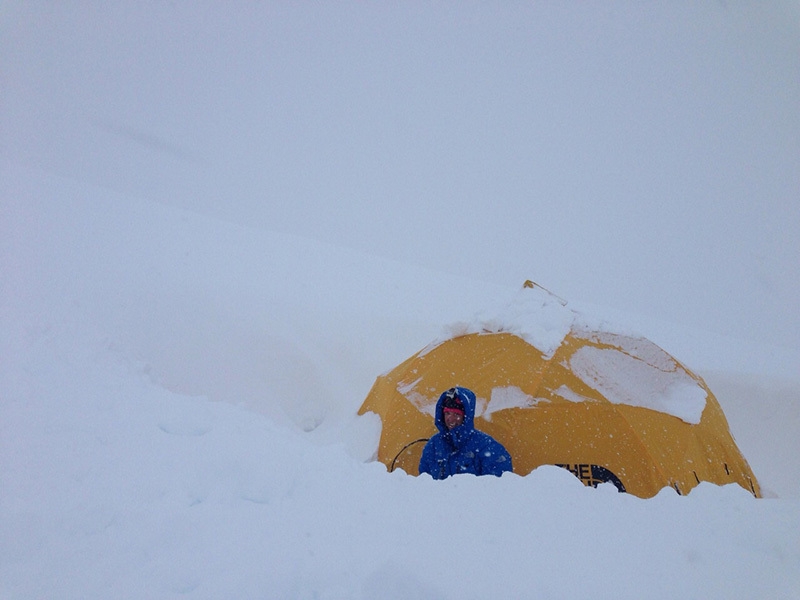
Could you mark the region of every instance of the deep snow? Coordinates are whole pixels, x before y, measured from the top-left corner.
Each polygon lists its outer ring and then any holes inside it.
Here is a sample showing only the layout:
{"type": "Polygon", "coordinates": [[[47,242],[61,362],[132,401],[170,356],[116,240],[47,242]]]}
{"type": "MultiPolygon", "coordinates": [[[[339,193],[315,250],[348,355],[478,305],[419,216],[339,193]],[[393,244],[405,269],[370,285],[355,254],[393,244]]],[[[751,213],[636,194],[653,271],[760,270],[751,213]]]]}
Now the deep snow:
{"type": "Polygon", "coordinates": [[[644,9],[615,3],[583,8],[537,4],[489,5],[229,4],[76,6],[10,2],[0,11],[2,99],[0,165],[0,598],[65,598],[799,598],[800,581],[800,352],[798,319],[800,68],[798,4],[672,4],[644,9]],[[440,482],[393,473],[373,461],[377,421],[354,416],[375,378],[435,339],[468,329],[516,292],[527,277],[541,283],[586,317],[645,334],[707,380],[767,497],[759,501],[737,486],[701,485],[684,498],[667,489],[651,500],[586,487],[564,470],[542,467],[527,477],[459,477],[440,482]]]}

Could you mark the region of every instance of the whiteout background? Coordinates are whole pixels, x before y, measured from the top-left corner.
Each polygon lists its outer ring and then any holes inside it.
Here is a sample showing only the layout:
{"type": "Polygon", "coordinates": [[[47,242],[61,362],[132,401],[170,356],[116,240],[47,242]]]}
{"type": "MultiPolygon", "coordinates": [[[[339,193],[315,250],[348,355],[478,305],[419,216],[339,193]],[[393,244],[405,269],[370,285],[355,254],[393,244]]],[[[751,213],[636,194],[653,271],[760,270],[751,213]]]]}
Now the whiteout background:
{"type": "Polygon", "coordinates": [[[600,597],[796,598],[800,584],[798,426],[800,419],[800,201],[800,7],[788,2],[587,6],[543,4],[277,4],[7,3],[0,8],[0,586],[3,597],[389,598],[600,597]],[[740,488],[703,485],[686,498],[667,490],[651,501],[583,487],[568,473],[545,467],[526,478],[427,480],[392,474],[368,460],[375,446],[375,421],[353,417],[375,378],[456,324],[513,294],[526,278],[534,279],[585,312],[646,334],[708,380],[768,498],[758,502],[740,488]]]}

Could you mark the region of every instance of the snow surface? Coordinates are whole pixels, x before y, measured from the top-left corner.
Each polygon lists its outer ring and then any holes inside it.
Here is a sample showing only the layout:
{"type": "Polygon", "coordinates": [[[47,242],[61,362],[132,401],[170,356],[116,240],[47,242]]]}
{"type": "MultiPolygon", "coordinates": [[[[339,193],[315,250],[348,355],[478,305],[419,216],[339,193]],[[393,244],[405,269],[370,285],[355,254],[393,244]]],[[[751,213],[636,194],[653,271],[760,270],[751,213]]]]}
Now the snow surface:
{"type": "MultiPolygon", "coordinates": [[[[800,176],[800,10],[796,2],[585,6],[457,4],[182,4],[8,2],[0,10],[0,598],[386,598],[799,598],[800,583],[800,317],[795,307],[800,285],[800,176]],[[685,498],[668,489],[648,501],[617,492],[613,487],[586,488],[566,470],[546,466],[526,477],[417,479],[375,463],[376,418],[354,416],[375,378],[436,339],[482,322],[529,277],[552,290],[593,325],[641,332],[706,379],[767,496],[759,501],[738,486],[700,485],[685,498]]],[[[557,318],[529,332],[544,344],[560,335],[557,318]]],[[[509,313],[495,327],[519,326],[509,313]]]]}

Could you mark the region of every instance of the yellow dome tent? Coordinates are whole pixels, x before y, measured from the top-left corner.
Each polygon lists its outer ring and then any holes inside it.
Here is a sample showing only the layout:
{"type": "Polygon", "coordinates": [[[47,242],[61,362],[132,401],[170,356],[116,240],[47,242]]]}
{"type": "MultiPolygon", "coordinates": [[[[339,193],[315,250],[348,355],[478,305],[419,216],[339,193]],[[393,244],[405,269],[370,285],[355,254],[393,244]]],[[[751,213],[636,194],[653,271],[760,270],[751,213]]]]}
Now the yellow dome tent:
{"type": "Polygon", "coordinates": [[[734,441],[721,408],[704,381],[648,339],[589,327],[552,295],[527,281],[521,299],[509,313],[528,326],[508,325],[509,319],[495,318],[425,348],[377,379],[358,413],[374,412],[382,418],[382,428],[377,457],[391,470],[398,468],[416,476],[424,441],[436,432],[432,416],[439,393],[456,385],[472,389],[478,398],[475,426],[501,442],[512,455],[515,473],[525,475],[541,465],[558,465],[570,470],[588,485],[611,481],[619,489],[646,499],[668,485],[684,495],[702,480],[721,485],[735,482],[760,497],[758,483],[734,441]]]}

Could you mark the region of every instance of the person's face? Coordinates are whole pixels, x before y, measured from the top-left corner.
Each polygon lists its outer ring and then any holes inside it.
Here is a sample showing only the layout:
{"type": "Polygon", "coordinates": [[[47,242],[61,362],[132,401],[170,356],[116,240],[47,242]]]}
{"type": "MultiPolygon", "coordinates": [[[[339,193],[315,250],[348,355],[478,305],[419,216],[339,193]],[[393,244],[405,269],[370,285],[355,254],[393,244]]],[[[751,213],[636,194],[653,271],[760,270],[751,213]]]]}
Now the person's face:
{"type": "Polygon", "coordinates": [[[444,422],[449,431],[453,429],[453,428],[457,427],[463,423],[464,419],[464,414],[457,411],[448,410],[444,412],[444,422]]]}

